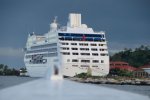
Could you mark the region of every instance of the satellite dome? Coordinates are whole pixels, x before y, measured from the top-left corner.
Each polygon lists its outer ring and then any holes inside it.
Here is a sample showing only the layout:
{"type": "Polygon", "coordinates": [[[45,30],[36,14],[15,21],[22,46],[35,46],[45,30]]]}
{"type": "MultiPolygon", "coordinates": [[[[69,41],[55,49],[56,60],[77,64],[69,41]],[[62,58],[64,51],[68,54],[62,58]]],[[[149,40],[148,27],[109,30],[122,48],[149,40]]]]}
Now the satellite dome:
{"type": "Polygon", "coordinates": [[[51,29],[54,30],[52,29],[57,29],[57,23],[51,23],[50,26],[51,29]]]}
{"type": "Polygon", "coordinates": [[[56,16],[53,22],[53,23],[50,24],[50,28],[52,32],[53,31],[57,30],[57,23],[56,22],[57,18],[56,16]]]}

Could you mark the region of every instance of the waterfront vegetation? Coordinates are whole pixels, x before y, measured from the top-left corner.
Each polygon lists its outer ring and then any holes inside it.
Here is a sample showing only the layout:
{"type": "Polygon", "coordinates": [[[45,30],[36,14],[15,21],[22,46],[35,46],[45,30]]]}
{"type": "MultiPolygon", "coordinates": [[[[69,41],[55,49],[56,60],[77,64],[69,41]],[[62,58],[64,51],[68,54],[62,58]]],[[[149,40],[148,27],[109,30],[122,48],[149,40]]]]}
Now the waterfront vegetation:
{"type": "Polygon", "coordinates": [[[20,69],[22,72],[26,72],[26,69],[24,68],[20,68],[19,70],[12,68],[8,67],[7,65],[1,64],[0,65],[0,75],[5,75],[9,76],[10,75],[19,76],[20,74],[20,69]]]}
{"type": "Polygon", "coordinates": [[[110,57],[110,61],[123,61],[129,63],[129,65],[130,65],[137,68],[146,64],[150,63],[150,46],[146,46],[142,45],[138,48],[133,49],[129,49],[125,48],[124,50],[117,53],[116,53],[110,57]]]}
{"type": "Polygon", "coordinates": [[[133,73],[129,71],[125,70],[117,69],[111,69],[109,74],[106,76],[92,76],[90,73],[90,75],[87,73],[82,73],[75,75],[76,78],[80,78],[85,79],[90,78],[94,79],[98,78],[96,79],[101,78],[122,78],[120,77],[129,78],[134,78],[133,73]]]}
{"type": "Polygon", "coordinates": [[[125,70],[118,70],[118,69],[114,71],[117,73],[118,73],[118,75],[114,75],[110,74],[106,76],[93,76],[86,73],[82,73],[78,74],[74,77],[70,78],[70,80],[79,82],[84,83],[100,84],[109,84],[124,85],[150,85],[150,78],[142,78],[144,77],[139,78],[133,77],[132,72],[129,72],[125,70]]]}
{"type": "Polygon", "coordinates": [[[110,69],[109,75],[107,76],[116,76],[129,77],[134,77],[133,74],[133,72],[127,70],[123,70],[115,68],[116,69],[110,69]]]}
{"type": "Polygon", "coordinates": [[[92,71],[90,67],[89,67],[87,71],[88,72],[77,74],[73,77],[85,79],[90,78],[94,79],[98,78],[96,79],[101,78],[114,78],[123,77],[130,78],[134,78],[133,72],[126,70],[119,69],[115,68],[116,69],[110,69],[110,71],[108,75],[106,76],[92,76],[92,71]]]}

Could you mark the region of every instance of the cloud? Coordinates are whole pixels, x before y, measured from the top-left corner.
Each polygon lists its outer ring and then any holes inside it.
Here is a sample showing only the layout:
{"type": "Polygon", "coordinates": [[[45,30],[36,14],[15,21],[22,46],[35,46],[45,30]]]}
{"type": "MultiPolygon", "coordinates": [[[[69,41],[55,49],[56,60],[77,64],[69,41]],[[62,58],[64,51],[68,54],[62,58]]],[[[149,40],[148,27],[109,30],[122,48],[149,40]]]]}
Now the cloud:
{"type": "Polygon", "coordinates": [[[16,48],[6,47],[4,48],[0,48],[0,56],[9,57],[23,57],[23,53],[24,55],[22,48],[16,48]]]}

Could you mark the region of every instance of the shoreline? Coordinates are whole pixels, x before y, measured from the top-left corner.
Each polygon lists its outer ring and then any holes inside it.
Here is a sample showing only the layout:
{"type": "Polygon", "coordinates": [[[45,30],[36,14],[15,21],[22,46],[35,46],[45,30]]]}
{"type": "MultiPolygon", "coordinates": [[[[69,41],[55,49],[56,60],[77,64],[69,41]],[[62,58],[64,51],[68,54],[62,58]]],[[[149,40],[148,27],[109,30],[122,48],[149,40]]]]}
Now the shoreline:
{"type": "Polygon", "coordinates": [[[128,79],[124,78],[121,79],[121,76],[119,79],[111,78],[96,78],[94,79],[90,78],[82,79],[84,78],[71,77],[73,78],[69,78],[69,80],[81,83],[89,84],[99,86],[103,86],[109,88],[115,89],[118,90],[125,91],[138,94],[142,95],[146,95],[147,96],[150,98],[150,93],[147,91],[150,91],[150,78],[148,79],[144,79],[132,78],[128,79]]]}
{"type": "Polygon", "coordinates": [[[146,85],[144,86],[150,86],[150,78],[143,79],[133,78],[117,78],[119,79],[115,78],[81,78],[73,77],[68,79],[70,79],[70,80],[82,83],[86,83],[97,84],[107,84],[122,85],[144,85],[142,86],[146,85]]]}

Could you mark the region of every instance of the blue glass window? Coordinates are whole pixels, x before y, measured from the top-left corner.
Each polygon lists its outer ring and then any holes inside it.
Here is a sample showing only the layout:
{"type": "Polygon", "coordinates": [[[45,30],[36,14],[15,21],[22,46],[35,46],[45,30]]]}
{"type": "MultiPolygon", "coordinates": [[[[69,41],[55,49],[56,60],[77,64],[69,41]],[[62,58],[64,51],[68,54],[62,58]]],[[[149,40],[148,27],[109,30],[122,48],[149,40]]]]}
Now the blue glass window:
{"type": "Polygon", "coordinates": [[[105,41],[101,38],[104,38],[104,35],[102,34],[86,34],[72,33],[58,33],[59,36],[62,36],[58,39],[63,40],[68,40],[81,41],[105,41]]]}
{"type": "Polygon", "coordinates": [[[82,37],[84,35],[86,37],[103,37],[105,35],[97,34],[85,34],[73,33],[58,33],[59,36],[69,36],[78,37],[82,37]]]}

